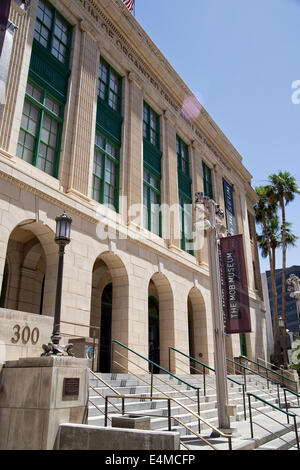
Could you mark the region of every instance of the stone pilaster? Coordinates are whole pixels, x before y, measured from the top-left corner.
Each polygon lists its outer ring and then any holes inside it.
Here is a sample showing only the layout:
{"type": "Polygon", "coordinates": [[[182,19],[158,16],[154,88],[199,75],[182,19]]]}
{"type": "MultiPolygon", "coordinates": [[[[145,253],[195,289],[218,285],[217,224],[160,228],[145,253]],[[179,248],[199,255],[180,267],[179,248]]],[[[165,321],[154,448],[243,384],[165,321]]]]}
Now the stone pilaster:
{"type": "Polygon", "coordinates": [[[133,223],[137,225],[142,225],[143,187],[143,104],[143,95],[142,82],[138,76],[131,71],[128,76],[129,82],[128,124],[128,132],[127,151],[128,165],[127,184],[128,190],[127,195],[128,211],[127,222],[128,224],[133,223]]]}
{"type": "Polygon", "coordinates": [[[93,161],[93,155],[95,132],[95,123],[97,103],[96,92],[100,51],[96,44],[85,30],[83,25],[81,25],[81,37],[78,88],[76,96],[75,115],[73,131],[71,166],[70,171],[68,192],[77,192],[89,198],[91,189],[91,172],[93,161]]]}

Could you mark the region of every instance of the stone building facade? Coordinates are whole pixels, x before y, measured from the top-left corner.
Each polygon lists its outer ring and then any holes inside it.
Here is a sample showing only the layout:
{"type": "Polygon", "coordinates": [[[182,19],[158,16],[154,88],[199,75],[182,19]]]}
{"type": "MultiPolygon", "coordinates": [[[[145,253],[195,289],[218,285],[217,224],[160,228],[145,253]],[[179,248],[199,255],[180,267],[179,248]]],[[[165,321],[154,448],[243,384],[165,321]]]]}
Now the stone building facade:
{"type": "MultiPolygon", "coordinates": [[[[256,197],[251,185],[251,176],[242,163],[241,157],[204,108],[200,109],[191,92],[133,16],[119,0],[31,0],[29,9],[23,15],[11,5],[10,19],[16,26],[7,86],[6,101],[0,116],[0,263],[1,308],[0,351],[2,361],[41,354],[41,345],[50,341],[54,314],[58,255],[58,248],[54,241],[56,217],[64,211],[72,218],[72,240],[66,249],[63,280],[61,330],[64,340],[89,345],[94,341],[98,349],[95,368],[102,371],[131,369],[141,373],[146,364],[124,349],[116,364],[111,351],[112,338],[168,369],[170,346],[213,366],[213,331],[211,310],[207,240],[204,233],[195,231],[194,193],[203,192],[226,210],[225,187],[231,191],[236,233],[243,234],[250,300],[252,332],[241,338],[237,334],[226,337],[227,356],[233,358],[245,351],[251,358],[268,356],[265,321],[253,212],[256,197]]],[[[189,372],[189,365],[175,356],[170,367],[177,372],[189,372]]]]}

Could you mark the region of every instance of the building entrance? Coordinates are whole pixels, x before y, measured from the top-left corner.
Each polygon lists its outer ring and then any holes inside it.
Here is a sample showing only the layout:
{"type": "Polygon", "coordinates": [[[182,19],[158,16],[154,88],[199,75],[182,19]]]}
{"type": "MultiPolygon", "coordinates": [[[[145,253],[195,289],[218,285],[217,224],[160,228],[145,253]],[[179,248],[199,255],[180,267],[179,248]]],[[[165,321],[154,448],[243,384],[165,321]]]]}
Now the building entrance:
{"type": "MultiPolygon", "coordinates": [[[[149,327],[149,359],[158,365],[160,361],[160,350],[159,346],[160,342],[159,333],[159,305],[158,301],[154,296],[150,296],[148,301],[149,327]]],[[[160,369],[157,367],[153,367],[153,373],[158,374],[160,369]]],[[[149,368],[150,372],[152,366],[150,363],[149,368]]]]}
{"type": "Polygon", "coordinates": [[[111,352],[112,330],[112,293],[113,287],[111,282],[104,289],[102,294],[101,305],[101,314],[100,337],[100,342],[99,357],[98,368],[99,372],[107,373],[111,371],[111,352]]]}

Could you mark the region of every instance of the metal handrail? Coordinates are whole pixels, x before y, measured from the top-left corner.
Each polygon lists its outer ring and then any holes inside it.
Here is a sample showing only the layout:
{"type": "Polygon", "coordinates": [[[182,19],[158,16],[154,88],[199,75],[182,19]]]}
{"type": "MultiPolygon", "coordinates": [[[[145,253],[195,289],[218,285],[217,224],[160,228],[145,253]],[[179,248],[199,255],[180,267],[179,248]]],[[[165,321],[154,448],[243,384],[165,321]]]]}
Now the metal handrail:
{"type": "MultiPolygon", "coordinates": [[[[206,421],[198,414],[188,408],[177,400],[171,397],[167,397],[175,403],[191,414],[204,424],[222,437],[227,438],[229,442],[229,449],[232,450],[232,444],[231,440],[232,436],[229,434],[224,433],[211,424],[206,421]]],[[[175,375],[148,359],[141,355],[125,345],[116,340],[112,340],[112,343],[118,344],[139,357],[159,368],[168,374],[177,379],[188,386],[194,389],[198,390],[198,398],[199,396],[199,392],[200,388],[192,385],[184,381],[175,375]]],[[[148,397],[143,397],[141,398],[145,399],[148,397]]],[[[152,400],[152,397],[147,398],[152,400]]]]}
{"type": "Polygon", "coordinates": [[[169,375],[188,386],[196,390],[200,390],[201,388],[202,387],[197,387],[191,384],[190,384],[174,374],[149,359],[146,358],[128,347],[120,342],[116,340],[112,340],[112,343],[117,344],[131,352],[142,359],[146,361],[153,366],[158,368],[164,372],[169,375]]]}
{"type": "MultiPolygon", "coordinates": [[[[153,375],[151,372],[151,383],[149,384],[145,379],[143,379],[135,374],[131,372],[131,375],[133,375],[143,382],[147,384],[148,386],[150,385],[150,398],[152,401],[153,397],[153,389],[157,390],[160,394],[161,393],[167,397],[169,396],[154,386],[153,381],[153,375]]],[[[178,392],[178,389],[173,386],[173,385],[166,382],[160,377],[158,377],[159,381],[167,385],[171,388],[178,392]]],[[[200,389],[198,390],[197,391],[197,402],[198,414],[200,414],[200,392],[199,394],[200,389]]],[[[193,398],[181,391],[180,392],[181,396],[187,397],[190,400],[194,402],[193,398]]],[[[114,360],[114,363],[121,367],[125,368],[126,367],[114,360]]],[[[117,351],[116,352],[117,354],[124,358],[126,357],[117,351]]],[[[128,362],[130,362],[136,365],[136,363],[127,358],[126,358],[128,362]]],[[[138,368],[147,373],[145,369],[140,366],[138,368]]],[[[198,421],[199,433],[200,431],[200,422],[198,421]]]]}
{"type": "Polygon", "coordinates": [[[272,373],[273,374],[280,377],[285,380],[291,382],[295,384],[297,384],[298,383],[294,380],[287,377],[286,377],[278,372],[275,371],[271,369],[266,367],[266,366],[260,364],[253,360],[248,358],[248,357],[241,355],[240,357],[243,359],[247,360],[249,362],[259,366],[261,368],[262,368],[267,371],[272,373]]]}
{"type": "MultiPolygon", "coordinates": [[[[207,365],[191,356],[190,356],[175,348],[171,347],[169,347],[169,351],[172,350],[186,357],[207,369],[215,373],[215,369],[207,365]]],[[[244,412],[244,416],[246,420],[247,417],[246,412],[246,407],[245,388],[245,384],[241,383],[236,380],[229,377],[226,379],[242,387],[244,412]]],[[[206,388],[205,373],[203,373],[204,383],[204,394],[206,397],[206,388]]],[[[169,355],[169,365],[170,363],[170,353],[169,355]]]]}
{"type": "MultiPolygon", "coordinates": [[[[180,406],[200,420],[216,432],[221,436],[228,439],[229,450],[232,450],[232,436],[224,433],[207,422],[199,415],[178,402],[177,400],[171,397],[156,397],[157,400],[168,400],[168,430],[172,432],[171,421],[173,419],[179,422],[180,421],[177,417],[172,417],[171,412],[171,402],[173,402],[180,406]]],[[[122,415],[126,414],[125,413],[125,399],[151,399],[151,397],[137,396],[127,395],[123,395],[120,397],[122,400],[122,415]]],[[[104,426],[107,427],[108,411],[108,398],[115,398],[115,396],[109,396],[109,395],[105,397],[105,421],[104,426]]],[[[205,442],[217,451],[215,447],[199,434],[194,431],[192,431],[199,439],[205,442]]],[[[147,414],[139,413],[135,416],[154,416],[147,414]]],[[[188,428],[185,424],[180,422],[184,426],[188,428]]],[[[133,416],[135,414],[129,413],[133,416]]],[[[158,415],[161,417],[166,417],[164,416],[158,415]]]]}
{"type": "Polygon", "coordinates": [[[285,388],[283,389],[284,393],[286,409],[287,411],[288,409],[287,397],[286,394],[287,392],[291,394],[296,396],[297,398],[298,404],[298,408],[300,405],[299,401],[300,397],[300,394],[295,392],[296,391],[291,390],[287,388],[285,388]]]}
{"type": "MultiPolygon", "coordinates": [[[[277,370],[281,370],[281,367],[279,367],[266,360],[259,357],[257,357],[257,362],[259,366],[259,367],[264,365],[259,363],[260,360],[266,364],[270,365],[269,369],[273,372],[274,372],[274,367],[277,370]]],[[[285,370],[285,373],[292,374],[292,372],[288,370],[285,370]]]]}
{"type": "MultiPolygon", "coordinates": [[[[117,397],[122,395],[102,378],[97,375],[90,369],[89,371],[92,375],[96,377],[96,379],[103,383],[103,384],[115,393],[117,397]]],[[[100,390],[98,390],[91,385],[89,383],[89,387],[95,392],[102,398],[105,399],[105,396],[98,391],[100,390]]],[[[103,410],[90,399],[90,397],[89,396],[89,401],[93,406],[97,408],[97,410],[104,414],[103,410]]],[[[116,405],[113,403],[109,403],[118,411],[120,411],[120,408],[116,405]]]]}
{"type": "MultiPolygon", "coordinates": [[[[235,361],[228,358],[226,358],[226,361],[233,363],[233,364],[242,368],[243,368],[245,372],[246,370],[252,373],[253,374],[258,376],[265,380],[267,380],[267,382],[270,382],[276,385],[280,385],[280,382],[279,382],[268,377],[266,377],[242,364],[238,363],[235,361]]],[[[245,373],[244,376],[245,378],[245,373]]]]}
{"type": "MultiPolygon", "coordinates": [[[[153,389],[157,390],[158,392],[162,393],[159,389],[154,386],[153,381],[153,375],[151,372],[151,383],[149,384],[146,380],[130,371],[130,374],[135,376],[136,377],[141,381],[145,383],[149,386],[150,384],[150,396],[153,397],[153,389]]],[[[165,381],[160,377],[158,377],[160,376],[156,377],[159,381],[168,386],[177,392],[179,391],[176,387],[172,385],[172,384],[165,381]]],[[[194,402],[193,398],[186,394],[180,390],[181,395],[182,395],[188,398],[194,402]]],[[[113,362],[117,365],[124,368],[125,370],[125,366],[121,366],[123,365],[114,360],[113,362]]],[[[138,366],[141,370],[147,373],[148,371],[140,366],[138,366]]],[[[126,357],[127,361],[132,363],[135,365],[137,364],[126,357]]],[[[116,351],[117,354],[123,358],[125,358],[120,352],[116,351]]],[[[199,393],[200,388],[197,392],[198,404],[199,405],[199,393]]],[[[199,406],[198,407],[199,412],[200,410],[200,406],[199,406]]]]}
{"type": "MultiPolygon", "coordinates": [[[[255,424],[260,427],[265,428],[259,424],[254,422],[252,418],[251,399],[251,397],[255,398],[255,399],[260,401],[278,411],[286,415],[289,423],[289,417],[292,417],[294,421],[294,429],[296,437],[296,439],[297,449],[300,450],[299,441],[298,431],[296,417],[297,419],[297,415],[294,413],[289,412],[282,409],[273,404],[268,402],[262,398],[252,393],[248,392],[249,412],[250,422],[251,436],[252,440],[254,437],[253,424],[255,424]]],[[[271,416],[264,413],[260,410],[256,409],[266,416],[276,422],[288,429],[291,429],[276,420],[271,416]]],[[[277,434],[272,432],[272,433],[281,439],[285,442],[287,442],[279,436],[277,436],[277,434]]],[[[295,445],[291,445],[292,448],[295,445]]]]}

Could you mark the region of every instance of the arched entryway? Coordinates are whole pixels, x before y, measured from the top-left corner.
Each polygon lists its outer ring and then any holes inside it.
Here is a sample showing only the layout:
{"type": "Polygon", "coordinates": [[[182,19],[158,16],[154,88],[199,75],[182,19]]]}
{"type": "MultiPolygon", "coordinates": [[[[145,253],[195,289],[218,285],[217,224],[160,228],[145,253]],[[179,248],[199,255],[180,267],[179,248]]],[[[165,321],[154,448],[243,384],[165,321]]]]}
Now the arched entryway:
{"type": "Polygon", "coordinates": [[[121,259],[116,255],[112,253],[104,253],[94,262],[92,281],[91,309],[90,324],[90,334],[92,338],[95,335],[98,341],[97,372],[123,372],[127,370],[128,365],[126,360],[127,350],[121,351],[124,357],[113,355],[112,340],[116,340],[126,345],[128,344],[128,335],[129,285],[127,271],[121,259]]]}
{"type": "MultiPolygon", "coordinates": [[[[209,364],[208,347],[208,342],[207,325],[205,305],[201,292],[196,288],[192,288],[189,293],[187,302],[188,314],[189,340],[189,355],[199,361],[207,365],[209,364]]],[[[190,362],[190,373],[194,374],[203,372],[203,367],[192,360],[190,362]]]]}
{"type": "Polygon", "coordinates": [[[55,285],[57,274],[57,258],[53,259],[53,254],[58,252],[54,240],[54,234],[48,227],[34,221],[28,221],[21,224],[14,228],[8,240],[5,265],[3,279],[1,288],[0,307],[15,310],[36,314],[54,315],[54,307],[53,296],[55,293],[55,285]],[[47,267],[51,258],[51,268],[47,267]],[[45,246],[51,249],[50,253],[45,248],[45,246]],[[45,245],[41,240],[48,242],[45,245]]]}
{"type": "MultiPolygon", "coordinates": [[[[148,288],[148,339],[149,359],[167,370],[169,366],[169,347],[174,345],[174,309],[173,294],[171,286],[166,276],[160,273],[155,273],[150,280],[148,288]]],[[[153,371],[155,373],[159,373],[159,368],[155,367],[153,371]]]]}

